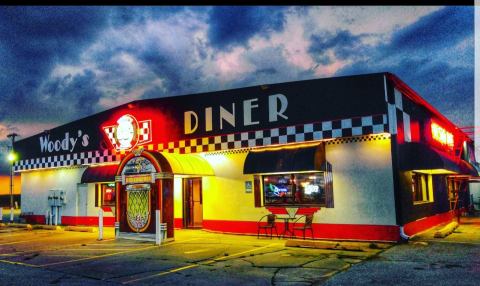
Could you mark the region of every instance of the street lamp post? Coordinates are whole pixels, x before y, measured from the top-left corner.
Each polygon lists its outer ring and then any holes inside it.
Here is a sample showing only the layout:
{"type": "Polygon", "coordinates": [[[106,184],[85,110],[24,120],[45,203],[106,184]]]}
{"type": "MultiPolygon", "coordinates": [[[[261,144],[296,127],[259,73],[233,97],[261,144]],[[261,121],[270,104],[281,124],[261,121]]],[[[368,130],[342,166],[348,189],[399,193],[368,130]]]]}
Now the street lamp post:
{"type": "Polygon", "coordinates": [[[15,133],[12,133],[7,135],[8,138],[11,138],[11,150],[8,156],[8,159],[10,163],[10,223],[13,223],[14,217],[13,195],[13,163],[15,160],[14,145],[15,137],[19,135],[15,133]]]}

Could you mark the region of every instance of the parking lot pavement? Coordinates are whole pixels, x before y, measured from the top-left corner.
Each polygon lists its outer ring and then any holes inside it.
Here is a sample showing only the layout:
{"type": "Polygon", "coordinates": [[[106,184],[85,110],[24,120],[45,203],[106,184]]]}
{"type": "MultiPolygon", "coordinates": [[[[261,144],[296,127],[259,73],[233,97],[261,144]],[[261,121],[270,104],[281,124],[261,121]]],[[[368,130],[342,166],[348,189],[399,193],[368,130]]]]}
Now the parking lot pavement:
{"type": "Polygon", "coordinates": [[[325,285],[351,285],[353,280],[355,285],[384,285],[388,284],[407,285],[479,285],[480,277],[480,217],[462,217],[458,228],[451,234],[444,238],[434,238],[434,233],[443,226],[439,226],[430,229],[414,237],[407,243],[397,245],[374,257],[364,263],[358,264],[326,281],[325,285]]]}
{"type": "Polygon", "coordinates": [[[18,230],[0,233],[0,285],[45,285],[49,284],[68,285],[154,285],[161,284],[202,285],[309,285],[321,283],[333,275],[349,268],[350,266],[380,253],[384,249],[366,248],[357,251],[285,247],[285,240],[260,238],[246,236],[219,234],[198,230],[175,230],[175,241],[156,246],[151,242],[146,242],[122,239],[113,240],[113,229],[105,230],[105,240],[97,242],[97,233],[89,233],[43,230],[18,230]]]}

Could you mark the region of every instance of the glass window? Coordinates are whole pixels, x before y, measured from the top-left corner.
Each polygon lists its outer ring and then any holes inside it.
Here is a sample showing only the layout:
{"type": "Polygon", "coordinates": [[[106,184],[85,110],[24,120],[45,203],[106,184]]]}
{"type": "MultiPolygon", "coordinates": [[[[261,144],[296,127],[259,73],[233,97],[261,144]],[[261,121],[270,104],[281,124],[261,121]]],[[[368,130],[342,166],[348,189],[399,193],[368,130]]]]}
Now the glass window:
{"type": "Polygon", "coordinates": [[[107,184],[101,184],[102,204],[102,206],[115,206],[115,184],[113,183],[109,183],[107,184]]]}
{"type": "Polygon", "coordinates": [[[433,200],[432,175],[418,173],[412,172],[412,198],[414,203],[428,202],[432,202],[433,200]]]}
{"type": "Polygon", "coordinates": [[[301,173],[289,174],[267,175],[263,175],[263,185],[265,205],[325,205],[325,187],[324,172],[316,172],[314,173],[301,173]]]}

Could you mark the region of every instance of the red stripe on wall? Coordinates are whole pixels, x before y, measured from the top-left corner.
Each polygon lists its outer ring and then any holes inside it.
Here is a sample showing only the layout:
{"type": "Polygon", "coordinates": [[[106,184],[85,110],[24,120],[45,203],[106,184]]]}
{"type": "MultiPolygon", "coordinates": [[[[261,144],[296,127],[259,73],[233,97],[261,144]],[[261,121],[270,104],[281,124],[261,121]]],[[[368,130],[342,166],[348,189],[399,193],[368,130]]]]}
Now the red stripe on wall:
{"type": "Polygon", "coordinates": [[[181,218],[174,218],[174,228],[183,228],[183,219],[181,218]]]}
{"type": "MultiPolygon", "coordinates": [[[[90,217],[84,216],[80,217],[70,216],[61,216],[61,225],[79,225],[94,226],[98,226],[98,217],[90,217]]],[[[25,215],[24,217],[27,223],[36,224],[45,224],[45,216],[41,215],[25,215]]],[[[104,217],[104,226],[114,226],[115,217],[104,217]]]]}
{"type": "Polygon", "coordinates": [[[45,224],[45,216],[41,215],[23,215],[26,221],[26,223],[33,224],[45,224]]]}
{"type": "Polygon", "coordinates": [[[440,224],[449,222],[454,219],[455,215],[454,211],[449,211],[449,212],[438,214],[433,216],[427,217],[408,223],[404,225],[404,232],[408,235],[410,236],[423,231],[440,224]]]}
{"type": "MultiPolygon", "coordinates": [[[[313,214],[319,210],[320,210],[320,207],[299,207],[296,214],[299,215],[313,214]]],[[[267,210],[274,214],[281,215],[286,214],[284,215],[288,215],[288,213],[286,209],[286,207],[266,207],[267,210]]]]}
{"type": "MultiPolygon", "coordinates": [[[[314,239],[335,239],[358,240],[381,241],[399,241],[400,239],[398,226],[390,225],[365,225],[343,224],[313,224],[314,234],[314,239]]],[[[232,221],[210,220],[204,220],[203,225],[204,229],[221,232],[244,234],[257,234],[258,227],[257,222],[245,221],[232,221]]],[[[282,222],[277,222],[277,229],[279,234],[283,233],[285,224],[282,222]]],[[[303,236],[302,231],[296,231],[296,236],[300,238],[303,236]]],[[[306,237],[311,237],[310,233],[307,229],[306,237]]]]}
{"type": "MultiPolygon", "coordinates": [[[[62,216],[62,224],[67,225],[79,225],[94,226],[98,226],[98,217],[94,216],[62,216]]],[[[103,225],[106,226],[114,226],[115,218],[113,217],[104,217],[103,220],[103,225]]]]}

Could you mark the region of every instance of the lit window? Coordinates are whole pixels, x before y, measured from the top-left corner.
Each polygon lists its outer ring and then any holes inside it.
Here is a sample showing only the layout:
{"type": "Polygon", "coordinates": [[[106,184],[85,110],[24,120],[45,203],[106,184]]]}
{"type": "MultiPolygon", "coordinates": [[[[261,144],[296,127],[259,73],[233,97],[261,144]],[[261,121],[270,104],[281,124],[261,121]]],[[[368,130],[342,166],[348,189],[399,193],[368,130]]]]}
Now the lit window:
{"type": "Polygon", "coordinates": [[[115,206],[115,184],[113,183],[110,183],[106,184],[102,184],[101,186],[102,202],[102,206],[115,206]]]}
{"type": "Polygon", "coordinates": [[[432,177],[431,175],[412,172],[412,199],[414,203],[433,202],[433,196],[432,177]]]}
{"type": "Polygon", "coordinates": [[[302,173],[290,174],[268,175],[263,176],[263,186],[265,202],[265,205],[325,205],[325,187],[324,172],[316,172],[314,173],[302,173]]]}

